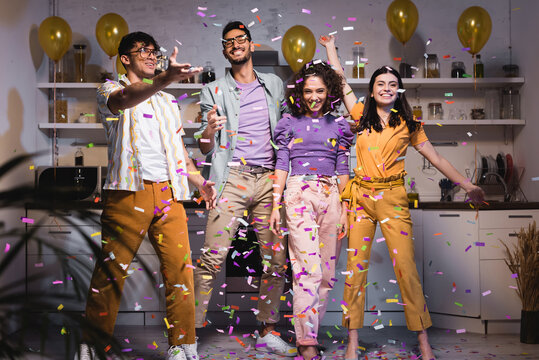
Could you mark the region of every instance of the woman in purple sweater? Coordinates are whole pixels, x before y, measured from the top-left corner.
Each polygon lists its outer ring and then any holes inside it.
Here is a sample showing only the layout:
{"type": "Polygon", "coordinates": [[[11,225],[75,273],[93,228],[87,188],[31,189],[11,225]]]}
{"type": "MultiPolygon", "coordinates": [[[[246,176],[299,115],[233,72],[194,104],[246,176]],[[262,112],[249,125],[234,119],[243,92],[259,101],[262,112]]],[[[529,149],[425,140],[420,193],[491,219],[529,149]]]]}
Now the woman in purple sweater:
{"type": "Polygon", "coordinates": [[[324,62],[318,61],[298,72],[288,86],[286,97],[291,114],[282,118],[275,129],[274,140],[278,149],[275,169],[273,209],[270,224],[275,234],[289,235],[288,244],[293,273],[293,301],[294,323],[298,352],[307,360],[318,358],[317,341],[318,327],[327,307],[329,290],[333,287],[335,270],[341,245],[339,236],[346,227],[346,206],[341,204],[340,195],[349,179],[349,149],[354,137],[344,117],[337,118],[329,113],[340,104],[343,95],[340,76],[324,62]],[[280,209],[284,204],[287,228],[280,229],[280,209]],[[286,182],[285,200],[281,201],[286,182]]]}

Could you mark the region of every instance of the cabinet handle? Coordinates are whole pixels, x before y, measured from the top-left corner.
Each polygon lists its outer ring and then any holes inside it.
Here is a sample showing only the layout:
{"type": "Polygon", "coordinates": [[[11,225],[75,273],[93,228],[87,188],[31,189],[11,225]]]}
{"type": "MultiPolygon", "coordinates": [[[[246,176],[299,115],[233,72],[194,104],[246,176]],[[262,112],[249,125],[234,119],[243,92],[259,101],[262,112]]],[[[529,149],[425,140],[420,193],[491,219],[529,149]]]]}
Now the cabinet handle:
{"type": "Polygon", "coordinates": [[[511,237],[516,237],[519,235],[516,233],[509,233],[508,236],[511,237]]]}
{"type": "Polygon", "coordinates": [[[49,234],[70,234],[73,232],[69,231],[55,231],[51,230],[50,232],[49,230],[49,234]]]}
{"type": "Polygon", "coordinates": [[[64,213],[62,214],[48,214],[49,217],[54,217],[63,216],[68,217],[73,215],[70,213],[64,213]]]}
{"type": "Polygon", "coordinates": [[[533,218],[533,216],[531,215],[508,215],[508,218],[533,218]]]}
{"type": "Polygon", "coordinates": [[[439,217],[460,217],[460,214],[439,214],[439,217]]]}

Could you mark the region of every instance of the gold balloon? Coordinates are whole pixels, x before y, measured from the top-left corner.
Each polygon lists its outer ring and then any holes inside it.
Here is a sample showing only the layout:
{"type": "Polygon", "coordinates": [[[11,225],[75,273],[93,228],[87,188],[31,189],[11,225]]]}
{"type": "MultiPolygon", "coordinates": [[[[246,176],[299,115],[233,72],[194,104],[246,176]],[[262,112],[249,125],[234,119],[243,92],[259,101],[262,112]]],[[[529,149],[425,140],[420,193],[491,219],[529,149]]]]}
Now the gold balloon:
{"type": "Polygon", "coordinates": [[[492,22],[488,12],[480,6],[473,6],[466,9],[461,15],[458,21],[457,28],[457,33],[460,40],[464,47],[469,48],[469,52],[473,55],[477,54],[481,50],[488,40],[490,36],[492,28],[492,22]]]}
{"type": "Polygon", "coordinates": [[[386,13],[386,21],[389,29],[395,38],[404,44],[411,38],[418,24],[418,10],[412,1],[408,0],[394,0],[389,6],[386,13]]]}
{"type": "Polygon", "coordinates": [[[296,25],[287,30],[282,40],[282,52],[287,62],[293,71],[296,72],[300,70],[302,66],[312,60],[316,49],[316,41],[314,35],[307,27],[300,25],[296,25]]]}
{"type": "Polygon", "coordinates": [[[115,13],[107,13],[99,19],[96,25],[96,37],[101,47],[110,58],[117,54],[118,50],[118,46],[122,37],[128,34],[128,26],[126,21],[119,15],[115,13]]]}
{"type": "Polygon", "coordinates": [[[45,19],[40,25],[38,32],[38,39],[41,46],[50,58],[56,62],[62,58],[69,48],[71,43],[72,32],[68,23],[60,17],[52,16],[45,19]]]}
{"type": "Polygon", "coordinates": [[[118,75],[126,74],[126,70],[122,62],[121,61],[120,56],[119,54],[116,58],[116,70],[118,75]]]}

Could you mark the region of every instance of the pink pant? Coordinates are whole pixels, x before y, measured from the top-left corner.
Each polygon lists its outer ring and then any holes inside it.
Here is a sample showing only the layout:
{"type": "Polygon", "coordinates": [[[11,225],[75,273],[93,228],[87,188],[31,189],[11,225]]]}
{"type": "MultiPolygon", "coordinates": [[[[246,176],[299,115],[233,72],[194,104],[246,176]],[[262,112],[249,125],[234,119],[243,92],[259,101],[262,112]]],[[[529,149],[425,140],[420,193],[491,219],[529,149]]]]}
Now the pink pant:
{"type": "Polygon", "coordinates": [[[286,217],[289,234],[288,244],[293,273],[293,298],[294,326],[298,345],[316,345],[319,325],[326,311],[329,292],[333,286],[335,270],[341,245],[338,239],[338,224],[341,213],[341,207],[336,179],[328,178],[309,180],[303,176],[291,176],[288,181],[285,197],[286,207],[286,217]]]}

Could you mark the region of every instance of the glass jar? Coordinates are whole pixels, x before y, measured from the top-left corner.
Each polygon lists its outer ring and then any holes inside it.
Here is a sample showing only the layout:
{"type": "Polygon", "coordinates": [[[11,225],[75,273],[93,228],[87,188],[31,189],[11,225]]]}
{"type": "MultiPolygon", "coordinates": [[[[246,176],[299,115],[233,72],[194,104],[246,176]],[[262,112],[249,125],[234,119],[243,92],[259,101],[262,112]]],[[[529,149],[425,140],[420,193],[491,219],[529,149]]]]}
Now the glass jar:
{"type": "Polygon", "coordinates": [[[86,78],[85,66],[86,58],[86,44],[74,44],[74,55],[75,73],[75,77],[74,81],[77,82],[82,83],[87,81],[86,78]]]}
{"type": "Polygon", "coordinates": [[[354,61],[353,70],[353,76],[352,76],[354,79],[365,78],[364,64],[362,60],[365,56],[365,47],[356,46],[354,47],[353,48],[353,57],[354,61]]]}
{"type": "Polygon", "coordinates": [[[505,64],[502,68],[506,77],[518,77],[519,75],[519,69],[518,65],[510,64],[506,65],[505,64]]]}
{"type": "Polygon", "coordinates": [[[515,89],[511,88],[506,88],[502,90],[501,119],[520,119],[520,98],[519,91],[515,89]]]}
{"type": "Polygon", "coordinates": [[[500,119],[500,93],[498,89],[490,89],[485,91],[485,115],[487,119],[500,119]]]}
{"type": "Polygon", "coordinates": [[[464,62],[459,61],[455,61],[454,63],[453,61],[451,67],[452,65],[451,76],[453,78],[463,78],[463,76],[465,73],[465,69],[464,62]]]}
{"type": "Polygon", "coordinates": [[[216,80],[216,77],[214,68],[211,63],[211,61],[207,61],[205,66],[204,66],[202,74],[200,76],[201,81],[204,85],[205,84],[212,82],[216,80]]]}
{"type": "Polygon", "coordinates": [[[442,104],[440,103],[429,103],[428,106],[429,113],[428,114],[428,119],[431,120],[442,120],[443,118],[443,111],[442,104]]]}
{"type": "Polygon", "coordinates": [[[56,97],[55,104],[55,122],[58,123],[67,123],[67,100],[62,92],[57,92],[56,97]]]}
{"type": "Polygon", "coordinates": [[[480,108],[474,108],[476,109],[471,109],[471,114],[470,112],[471,119],[481,120],[485,119],[485,114],[484,109],[480,108]]]}
{"type": "Polygon", "coordinates": [[[420,121],[422,120],[423,113],[422,110],[422,106],[418,105],[419,106],[413,106],[413,115],[415,119],[415,120],[420,121]]]}
{"type": "Polygon", "coordinates": [[[477,78],[483,78],[484,76],[484,65],[481,60],[481,57],[478,53],[476,56],[474,67],[474,76],[477,78]]]}
{"type": "Polygon", "coordinates": [[[427,54],[427,56],[425,60],[425,78],[439,78],[440,76],[440,67],[437,55],[435,54],[427,54]]]}

